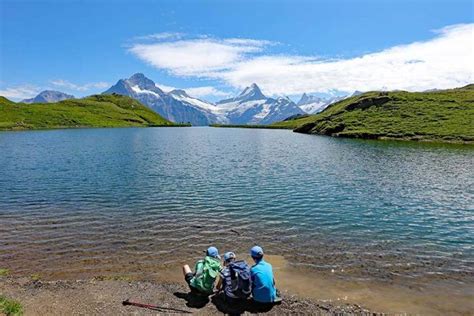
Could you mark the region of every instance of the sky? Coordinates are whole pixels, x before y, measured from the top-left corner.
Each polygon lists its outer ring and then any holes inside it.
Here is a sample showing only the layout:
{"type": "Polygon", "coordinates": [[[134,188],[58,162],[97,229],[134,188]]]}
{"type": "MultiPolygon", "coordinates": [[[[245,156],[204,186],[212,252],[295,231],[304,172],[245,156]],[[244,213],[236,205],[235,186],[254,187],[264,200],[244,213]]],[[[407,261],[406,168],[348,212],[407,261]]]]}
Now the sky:
{"type": "Polygon", "coordinates": [[[458,87],[474,82],[474,0],[400,0],[266,1],[152,1],[50,0],[22,1],[0,0],[0,94],[16,101],[33,96],[45,89],[62,91],[79,97],[102,92],[122,78],[127,78],[138,72],[144,73],[166,91],[176,88],[184,89],[193,96],[213,101],[235,95],[255,81],[267,96],[287,95],[297,100],[303,92],[321,95],[343,94],[358,91],[401,89],[411,91],[458,87]]]}

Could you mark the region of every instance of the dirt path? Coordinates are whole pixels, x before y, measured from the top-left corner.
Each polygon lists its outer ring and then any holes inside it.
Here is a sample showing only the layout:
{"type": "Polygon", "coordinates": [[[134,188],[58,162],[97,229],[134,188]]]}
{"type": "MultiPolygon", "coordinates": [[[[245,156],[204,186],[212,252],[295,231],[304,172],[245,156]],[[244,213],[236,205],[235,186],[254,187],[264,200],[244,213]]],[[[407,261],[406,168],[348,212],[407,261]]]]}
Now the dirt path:
{"type": "Polygon", "coordinates": [[[283,292],[283,303],[268,310],[257,309],[251,303],[231,309],[224,303],[221,296],[216,296],[207,301],[193,297],[189,297],[187,289],[184,285],[176,283],[164,284],[148,282],[109,280],[51,281],[35,281],[25,278],[0,278],[0,294],[21,302],[24,307],[25,315],[149,315],[166,314],[173,315],[177,314],[218,315],[224,313],[234,314],[265,313],[272,315],[292,314],[331,315],[344,313],[345,314],[372,315],[368,311],[357,305],[334,305],[300,298],[283,292]],[[120,303],[126,299],[160,306],[164,308],[157,311],[131,306],[124,306],[120,303]]]}

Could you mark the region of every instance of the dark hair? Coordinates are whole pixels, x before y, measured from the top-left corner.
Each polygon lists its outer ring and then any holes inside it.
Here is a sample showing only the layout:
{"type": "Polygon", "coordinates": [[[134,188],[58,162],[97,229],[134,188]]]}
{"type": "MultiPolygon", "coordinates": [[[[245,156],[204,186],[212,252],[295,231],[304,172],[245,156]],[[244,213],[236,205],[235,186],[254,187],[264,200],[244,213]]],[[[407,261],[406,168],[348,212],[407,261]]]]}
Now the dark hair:
{"type": "Polygon", "coordinates": [[[253,259],[257,261],[259,261],[263,258],[263,254],[262,254],[258,256],[252,256],[253,259]]]}

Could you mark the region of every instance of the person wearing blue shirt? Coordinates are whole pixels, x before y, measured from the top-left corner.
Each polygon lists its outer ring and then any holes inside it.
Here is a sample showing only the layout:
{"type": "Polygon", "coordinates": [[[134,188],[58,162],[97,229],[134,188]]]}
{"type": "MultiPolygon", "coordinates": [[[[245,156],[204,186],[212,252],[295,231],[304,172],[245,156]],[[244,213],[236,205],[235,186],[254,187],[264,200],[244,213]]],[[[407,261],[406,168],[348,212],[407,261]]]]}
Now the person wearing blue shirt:
{"type": "Polygon", "coordinates": [[[268,304],[269,303],[273,303],[276,301],[277,297],[274,278],[273,274],[272,265],[263,260],[264,255],[263,250],[260,246],[255,246],[251,249],[250,254],[255,262],[255,265],[251,267],[252,291],[252,295],[255,302],[268,304]]]}

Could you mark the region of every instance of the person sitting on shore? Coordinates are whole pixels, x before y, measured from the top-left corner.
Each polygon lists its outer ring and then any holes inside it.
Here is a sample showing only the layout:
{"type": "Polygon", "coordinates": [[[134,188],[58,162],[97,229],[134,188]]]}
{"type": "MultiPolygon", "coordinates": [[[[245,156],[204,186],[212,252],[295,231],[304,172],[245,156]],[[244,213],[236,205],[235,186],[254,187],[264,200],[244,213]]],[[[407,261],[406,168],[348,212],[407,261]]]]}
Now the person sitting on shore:
{"type": "Polygon", "coordinates": [[[217,289],[219,291],[223,290],[225,295],[225,301],[230,304],[234,304],[245,301],[250,296],[252,291],[251,282],[251,277],[250,268],[244,260],[236,260],[236,255],[232,252],[226,252],[224,255],[224,267],[221,271],[217,289]]]}
{"type": "Polygon", "coordinates": [[[188,265],[183,265],[183,272],[185,280],[188,284],[192,293],[194,293],[208,295],[213,294],[214,289],[214,285],[216,278],[221,270],[220,256],[216,247],[209,247],[206,252],[205,258],[197,261],[195,265],[194,274],[188,265]]]}
{"type": "Polygon", "coordinates": [[[263,250],[260,246],[255,246],[251,249],[250,254],[252,258],[255,262],[251,269],[252,291],[253,300],[256,302],[266,304],[274,304],[277,300],[277,292],[275,286],[275,282],[272,267],[272,265],[263,260],[264,253],[263,250]]]}

